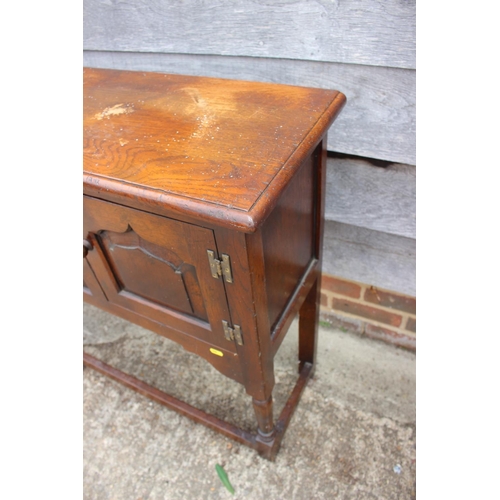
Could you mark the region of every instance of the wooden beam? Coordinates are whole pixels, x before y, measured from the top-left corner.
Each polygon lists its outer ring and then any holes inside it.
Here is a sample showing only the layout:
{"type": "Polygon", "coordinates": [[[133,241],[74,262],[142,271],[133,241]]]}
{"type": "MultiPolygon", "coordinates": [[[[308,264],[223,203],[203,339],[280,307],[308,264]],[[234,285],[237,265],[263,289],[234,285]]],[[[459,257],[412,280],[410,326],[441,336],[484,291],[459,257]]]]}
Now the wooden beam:
{"type": "Polygon", "coordinates": [[[247,2],[243,0],[221,0],[217,2],[201,2],[194,0],[111,2],[107,0],[84,0],[84,48],[88,50],[159,52],[281,58],[299,60],[309,60],[408,68],[415,69],[416,11],[415,1],[383,0],[353,0],[346,2],[297,0],[292,2],[288,1],[247,2]]]}
{"type": "Polygon", "coordinates": [[[328,158],[326,202],[325,215],[326,219],[386,233],[412,238],[416,238],[416,167],[400,164],[393,164],[385,168],[374,166],[365,160],[353,158],[328,158]]]}
{"type": "Polygon", "coordinates": [[[413,296],[416,296],[416,240],[380,232],[332,221],[326,221],[325,226],[323,268],[323,272],[348,279],[413,296]]]}

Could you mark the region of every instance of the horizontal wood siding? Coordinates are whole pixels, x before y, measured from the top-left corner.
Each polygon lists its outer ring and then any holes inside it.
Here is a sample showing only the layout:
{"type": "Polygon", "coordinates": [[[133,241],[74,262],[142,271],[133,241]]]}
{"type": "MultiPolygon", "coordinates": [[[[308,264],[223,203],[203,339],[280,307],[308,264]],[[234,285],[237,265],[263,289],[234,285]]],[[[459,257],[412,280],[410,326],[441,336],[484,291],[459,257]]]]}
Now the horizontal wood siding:
{"type": "Polygon", "coordinates": [[[413,166],[397,164],[392,164],[387,167],[377,167],[365,160],[350,158],[327,158],[327,181],[325,219],[410,238],[416,238],[416,170],[413,166]]]}
{"type": "Polygon", "coordinates": [[[252,1],[236,0],[137,0],[130,2],[103,0],[84,0],[84,48],[90,50],[125,51],[263,57],[334,62],[415,69],[415,1],[393,0],[353,0],[349,1],[275,0],[252,1]]]}
{"type": "Polygon", "coordinates": [[[416,240],[332,221],[325,221],[323,268],[325,273],[355,281],[398,292],[412,296],[416,295],[415,275],[416,253],[416,240]]]}
{"type": "Polygon", "coordinates": [[[328,142],[328,149],[332,151],[414,165],[416,161],[415,146],[416,115],[415,110],[415,71],[410,70],[306,61],[294,61],[281,59],[170,54],[153,54],[118,52],[84,51],[84,65],[91,67],[115,69],[137,70],[260,81],[340,90],[347,96],[347,104],[332,127],[328,142]]]}
{"type": "Polygon", "coordinates": [[[214,2],[206,0],[139,0],[132,2],[109,0],[84,0],[84,65],[90,67],[150,71],[279,83],[341,90],[347,97],[347,104],[332,127],[328,137],[328,150],[341,154],[327,160],[326,218],[324,248],[324,273],[410,295],[415,295],[415,197],[416,144],[415,0],[352,0],[345,2],[334,0],[218,0],[214,2]],[[362,158],[384,160],[384,168],[362,158]]]}

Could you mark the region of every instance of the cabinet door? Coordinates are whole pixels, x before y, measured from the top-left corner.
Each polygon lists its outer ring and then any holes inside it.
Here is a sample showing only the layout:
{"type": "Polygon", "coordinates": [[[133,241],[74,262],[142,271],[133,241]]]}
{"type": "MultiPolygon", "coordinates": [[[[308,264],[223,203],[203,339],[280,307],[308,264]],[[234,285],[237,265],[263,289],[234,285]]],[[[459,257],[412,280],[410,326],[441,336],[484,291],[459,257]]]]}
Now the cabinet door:
{"type": "Polygon", "coordinates": [[[84,196],[84,237],[92,243],[93,249],[88,252],[87,260],[108,301],[114,304],[167,326],[172,329],[195,338],[199,338],[230,351],[235,351],[234,344],[225,341],[222,325],[223,320],[230,321],[223,280],[212,278],[206,250],[217,250],[212,230],[84,196]]]}
{"type": "Polygon", "coordinates": [[[94,298],[100,300],[107,300],[86,258],[84,256],[83,263],[83,290],[84,296],[86,295],[94,298]]]}

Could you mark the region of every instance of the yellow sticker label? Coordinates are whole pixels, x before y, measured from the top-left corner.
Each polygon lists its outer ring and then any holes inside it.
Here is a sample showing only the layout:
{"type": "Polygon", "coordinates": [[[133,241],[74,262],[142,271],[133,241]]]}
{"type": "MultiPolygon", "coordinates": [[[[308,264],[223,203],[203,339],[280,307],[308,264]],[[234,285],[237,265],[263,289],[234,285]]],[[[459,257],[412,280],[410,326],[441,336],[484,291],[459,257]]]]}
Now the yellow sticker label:
{"type": "Polygon", "coordinates": [[[212,348],[210,348],[210,352],[218,356],[223,356],[223,352],[220,351],[216,349],[212,348]]]}

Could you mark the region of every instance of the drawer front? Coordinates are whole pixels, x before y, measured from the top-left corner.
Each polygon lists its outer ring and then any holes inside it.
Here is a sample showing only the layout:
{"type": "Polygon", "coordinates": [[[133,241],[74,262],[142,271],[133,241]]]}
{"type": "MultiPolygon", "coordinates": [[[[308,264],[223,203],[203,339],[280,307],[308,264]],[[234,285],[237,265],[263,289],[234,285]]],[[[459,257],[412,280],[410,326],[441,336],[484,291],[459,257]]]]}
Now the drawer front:
{"type": "Polygon", "coordinates": [[[214,233],[208,229],[84,196],[84,238],[90,241],[93,247],[86,258],[92,272],[109,302],[155,321],[186,335],[234,351],[234,346],[225,341],[222,325],[223,320],[230,321],[223,281],[212,278],[206,250],[216,251],[214,233]]]}

